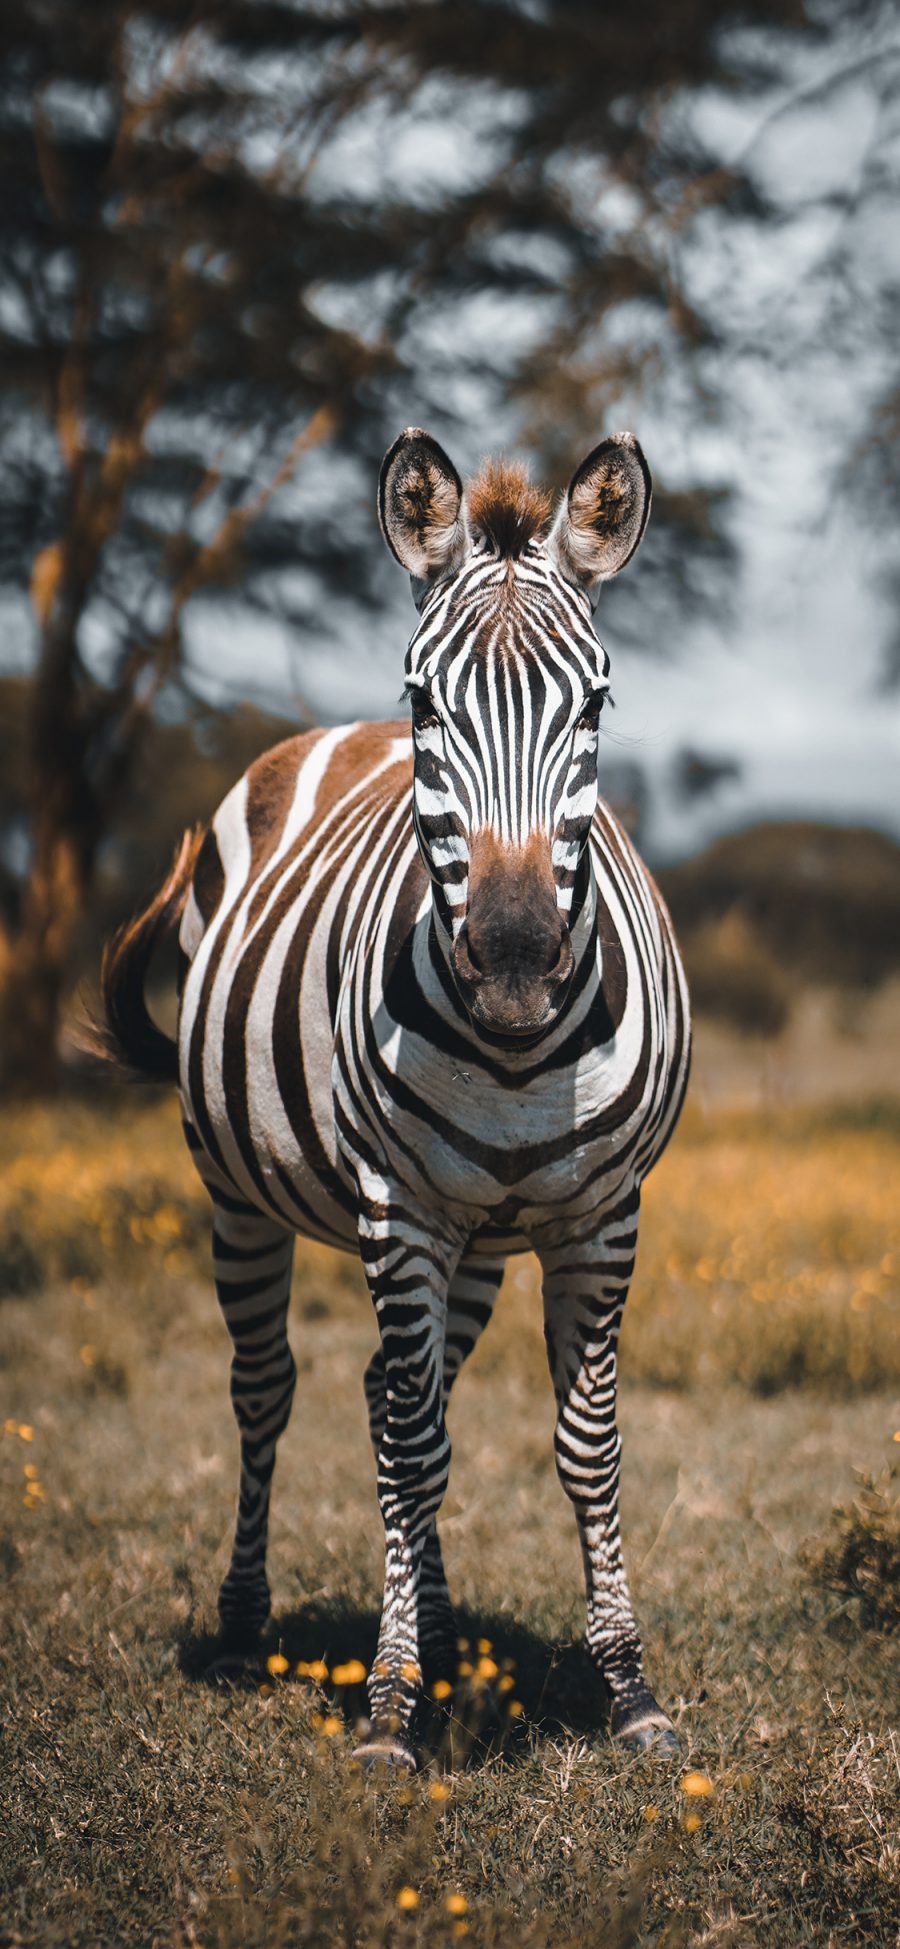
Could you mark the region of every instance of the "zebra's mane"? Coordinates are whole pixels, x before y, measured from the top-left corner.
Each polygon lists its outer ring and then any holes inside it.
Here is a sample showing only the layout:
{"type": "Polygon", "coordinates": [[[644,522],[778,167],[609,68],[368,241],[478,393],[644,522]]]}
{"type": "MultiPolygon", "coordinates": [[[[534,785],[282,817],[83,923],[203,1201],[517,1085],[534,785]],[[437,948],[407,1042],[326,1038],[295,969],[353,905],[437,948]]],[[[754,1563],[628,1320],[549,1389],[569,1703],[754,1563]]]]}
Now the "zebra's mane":
{"type": "Polygon", "coordinates": [[[531,484],[525,465],[497,460],[487,460],[476,478],[468,484],[466,498],[469,520],[473,529],[486,538],[501,558],[514,559],[520,556],[531,541],[540,535],[550,514],[551,502],[549,494],[531,484]]]}

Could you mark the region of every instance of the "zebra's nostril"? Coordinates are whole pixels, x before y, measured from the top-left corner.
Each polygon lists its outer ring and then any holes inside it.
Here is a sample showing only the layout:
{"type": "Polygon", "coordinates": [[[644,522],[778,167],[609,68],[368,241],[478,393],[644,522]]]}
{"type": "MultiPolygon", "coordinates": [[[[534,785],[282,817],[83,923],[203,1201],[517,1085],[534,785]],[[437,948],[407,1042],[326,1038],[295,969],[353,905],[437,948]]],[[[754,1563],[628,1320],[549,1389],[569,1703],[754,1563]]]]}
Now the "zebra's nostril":
{"type": "Polygon", "coordinates": [[[454,945],[452,958],[456,973],[465,981],[473,984],[483,978],[482,962],[474,951],[469,931],[468,922],[464,920],[454,945]]]}
{"type": "Polygon", "coordinates": [[[563,978],[570,972],[574,958],[568,929],[564,928],[560,940],[558,953],[554,964],[548,972],[548,978],[558,980],[563,978]]]}
{"type": "Polygon", "coordinates": [[[475,948],[468,930],[468,926],[464,923],[461,935],[461,939],[463,950],[472,970],[477,973],[483,973],[483,965],[475,948]]]}

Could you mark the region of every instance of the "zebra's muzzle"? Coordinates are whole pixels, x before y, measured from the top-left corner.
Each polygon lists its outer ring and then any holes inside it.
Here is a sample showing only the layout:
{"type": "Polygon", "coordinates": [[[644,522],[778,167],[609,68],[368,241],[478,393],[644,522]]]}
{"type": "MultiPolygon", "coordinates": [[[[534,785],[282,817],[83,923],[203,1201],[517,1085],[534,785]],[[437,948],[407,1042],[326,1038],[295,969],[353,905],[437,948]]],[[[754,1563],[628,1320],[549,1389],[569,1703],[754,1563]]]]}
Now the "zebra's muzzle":
{"type": "Polygon", "coordinates": [[[451,966],[460,995],[476,1028],[495,1039],[520,1040],[541,1035],[551,1026],[562,1006],[575,963],[567,923],[559,908],[547,836],[536,832],[524,847],[501,843],[489,828],[475,836],[471,850],[466,916],[451,950],[451,966]]]}
{"type": "Polygon", "coordinates": [[[553,924],[540,926],[541,917],[529,912],[521,917],[518,925],[495,925],[475,934],[470,920],[465,921],[452,950],[451,965],[461,997],[475,1026],[492,1039],[522,1041],[543,1034],[558,1016],[574,969],[574,954],[567,928],[553,905],[553,924]]]}

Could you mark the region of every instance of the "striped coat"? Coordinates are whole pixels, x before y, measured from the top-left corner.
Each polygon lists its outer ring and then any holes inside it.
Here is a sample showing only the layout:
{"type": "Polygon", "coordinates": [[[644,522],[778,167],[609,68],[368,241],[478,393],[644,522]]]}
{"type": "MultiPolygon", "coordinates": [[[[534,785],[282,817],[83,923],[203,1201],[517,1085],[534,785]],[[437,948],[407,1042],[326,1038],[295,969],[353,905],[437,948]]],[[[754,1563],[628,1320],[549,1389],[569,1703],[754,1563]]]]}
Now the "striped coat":
{"type": "MultiPolygon", "coordinates": [[[[232,1394],[241,1434],[241,1486],[234,1554],[219,1604],[227,1641],[246,1644],[269,1613],[264,1551],[275,1446],[290,1409],[295,1374],[285,1325],[295,1234],[362,1253],[382,1342],[365,1380],[386,1536],[385,1606],[362,1757],[412,1763],[414,1714],[422,1686],[453,1663],[455,1632],[435,1524],[450,1461],[443,1409],[456,1374],[489,1317],[507,1255],[534,1247],[543,1263],[546,1337],[558,1405],[556,1463],[581,1528],[587,1580],[589,1649],[612,1694],[612,1730],[636,1746],[674,1735],[646,1684],[619,1546],[615,1343],[635,1253],[640,1185],[674,1127],[686,1084],[689,1046],[687,993],[669,919],[655,886],[597,789],[597,721],[608,669],[579,580],[576,477],[568,497],[569,533],[541,534],[541,511],[519,476],[499,472],[452,504],[456,562],[438,489],[459,482],[437,443],[402,435],[382,472],[382,522],[390,544],[411,569],[423,616],[406,665],[414,723],[358,724],[292,738],[259,759],[227,797],[200,843],[186,844],[155,904],[114,944],[104,975],[110,1028],[122,1052],[145,1067],[173,1065],[140,1000],[152,940],[179,915],[183,966],[177,1062],[187,1140],[213,1201],[215,1280],[234,1344],[232,1394]]],[[[642,502],[623,540],[609,518],[602,536],[632,553],[647,513],[642,502]]],[[[612,460],[633,472],[643,458],[625,435],[612,460]]]]}

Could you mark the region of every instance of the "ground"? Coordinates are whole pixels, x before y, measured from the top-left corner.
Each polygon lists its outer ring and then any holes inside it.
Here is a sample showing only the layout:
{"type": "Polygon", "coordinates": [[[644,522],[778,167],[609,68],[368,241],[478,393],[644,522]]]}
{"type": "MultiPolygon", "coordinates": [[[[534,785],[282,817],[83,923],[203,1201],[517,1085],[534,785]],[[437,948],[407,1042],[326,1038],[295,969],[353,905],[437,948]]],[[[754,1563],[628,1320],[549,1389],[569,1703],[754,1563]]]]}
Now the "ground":
{"type": "Polygon", "coordinates": [[[754,1944],[895,1943],[900,1922],[898,1650],[889,1544],[875,1554],[876,1511],[892,1509],[886,1465],[897,1450],[900,1114],[884,1101],[842,1108],[771,1100],[735,1110],[704,1088],[647,1190],[638,1271],[623,1338],[624,1536],[649,1675],[680,1729],[683,1764],[625,1757],[608,1741],[599,1689],[578,1648],[583,1593],[573,1523],[555,1478],[535,1267],[524,1260],[509,1273],[493,1326],[460,1383],[452,1408],[453,1465],[442,1530],[464,1645],[458,1693],[422,1727],[425,1769],[410,1785],[365,1786],[346,1758],[378,1625],[381,1540],[360,1383],[374,1329],[356,1265],[313,1248],[301,1253],[292,1325],[300,1388],[277,1470],[270,1564],[276,1614],[263,1655],[238,1689],[209,1679],[216,1587],[227,1560],[236,1472],[225,1337],[205,1270],[205,1206],[181,1147],[174,1104],[132,1097],[15,1112],[0,1135],[0,1278],[5,1286],[0,1449],[4,1757],[0,1777],[0,1944],[259,1946],[317,1944],[754,1944]],[[849,1570],[822,1561],[836,1535],[850,1537],[849,1570]],[[855,1504],[839,1532],[832,1510],[855,1504]]]}

